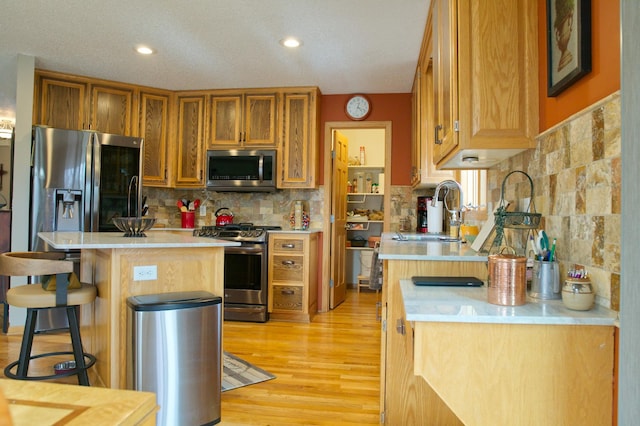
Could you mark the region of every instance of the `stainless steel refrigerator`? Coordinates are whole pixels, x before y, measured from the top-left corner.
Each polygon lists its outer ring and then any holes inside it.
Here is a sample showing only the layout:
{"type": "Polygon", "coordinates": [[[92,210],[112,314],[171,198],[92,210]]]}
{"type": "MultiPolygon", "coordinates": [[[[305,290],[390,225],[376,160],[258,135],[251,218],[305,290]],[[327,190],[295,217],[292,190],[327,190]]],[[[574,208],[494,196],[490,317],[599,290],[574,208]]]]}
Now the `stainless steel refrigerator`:
{"type": "MultiPolygon", "coordinates": [[[[32,144],[30,222],[29,249],[33,251],[56,251],[37,237],[38,232],[65,231],[105,232],[110,231],[119,232],[112,222],[113,217],[136,215],[141,196],[140,179],[132,179],[141,174],[143,157],[143,139],[139,138],[88,131],[75,131],[34,125],[32,144]]],[[[65,316],[61,308],[39,313],[37,331],[43,331],[67,327],[65,316]]],[[[79,277],[80,251],[66,251],[66,258],[76,261],[76,272],[79,277]]]]}

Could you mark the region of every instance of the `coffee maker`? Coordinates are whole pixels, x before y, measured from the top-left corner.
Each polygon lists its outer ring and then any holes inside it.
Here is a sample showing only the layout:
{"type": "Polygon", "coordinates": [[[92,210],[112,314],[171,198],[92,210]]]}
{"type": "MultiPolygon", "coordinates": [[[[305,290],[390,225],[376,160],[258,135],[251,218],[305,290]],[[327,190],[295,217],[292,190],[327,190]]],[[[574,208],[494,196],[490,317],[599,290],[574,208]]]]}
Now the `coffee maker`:
{"type": "Polygon", "coordinates": [[[416,232],[421,233],[427,233],[428,229],[428,206],[431,204],[432,198],[431,196],[418,196],[417,199],[417,211],[416,215],[417,219],[417,225],[416,232]]]}

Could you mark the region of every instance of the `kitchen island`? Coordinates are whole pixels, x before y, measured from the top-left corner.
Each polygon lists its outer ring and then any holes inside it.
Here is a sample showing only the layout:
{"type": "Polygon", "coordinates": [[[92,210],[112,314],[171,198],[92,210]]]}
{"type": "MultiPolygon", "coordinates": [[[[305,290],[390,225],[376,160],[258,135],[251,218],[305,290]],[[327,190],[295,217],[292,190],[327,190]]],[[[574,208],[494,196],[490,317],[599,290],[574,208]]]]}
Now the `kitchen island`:
{"type": "Polygon", "coordinates": [[[138,295],[188,291],[206,291],[218,296],[224,295],[224,246],[238,246],[240,243],[208,238],[195,237],[186,232],[147,230],[147,237],[137,238],[127,238],[118,233],[49,232],[37,234],[53,248],[63,250],[81,250],[81,281],[97,285],[98,295],[90,309],[81,308],[81,319],[83,342],[87,350],[98,358],[95,366],[100,382],[92,384],[119,389],[126,388],[127,319],[127,297],[138,295]]]}
{"type": "Polygon", "coordinates": [[[543,302],[528,298],[526,305],[514,307],[494,305],[487,303],[486,288],[416,288],[409,278],[416,275],[475,276],[487,282],[487,256],[479,255],[465,245],[457,242],[438,242],[443,246],[438,249],[433,241],[394,241],[391,234],[383,234],[379,257],[384,260],[383,311],[382,356],[381,375],[384,424],[494,425],[499,424],[611,424],[613,401],[614,330],[617,314],[605,308],[597,307],[590,311],[570,311],[558,300],[543,302]]]}

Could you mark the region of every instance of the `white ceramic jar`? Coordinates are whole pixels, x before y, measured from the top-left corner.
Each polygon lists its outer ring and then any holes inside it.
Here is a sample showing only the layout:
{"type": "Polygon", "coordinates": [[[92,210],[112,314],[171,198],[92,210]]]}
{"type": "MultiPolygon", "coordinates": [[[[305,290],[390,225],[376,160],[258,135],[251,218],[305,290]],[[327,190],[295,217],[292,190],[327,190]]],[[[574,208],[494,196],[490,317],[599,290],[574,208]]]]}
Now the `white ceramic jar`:
{"type": "Polygon", "coordinates": [[[562,300],[564,304],[568,309],[577,310],[589,310],[594,306],[595,298],[595,293],[591,282],[589,278],[566,278],[562,290],[562,300]]]}

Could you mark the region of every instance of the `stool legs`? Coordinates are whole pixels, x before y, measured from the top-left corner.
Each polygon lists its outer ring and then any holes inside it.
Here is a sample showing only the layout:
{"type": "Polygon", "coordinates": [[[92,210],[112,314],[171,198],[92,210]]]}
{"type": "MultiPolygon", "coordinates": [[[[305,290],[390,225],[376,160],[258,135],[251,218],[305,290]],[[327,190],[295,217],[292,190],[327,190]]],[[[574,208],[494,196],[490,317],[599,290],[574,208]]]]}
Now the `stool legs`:
{"type": "Polygon", "coordinates": [[[67,306],[66,309],[69,325],[69,330],[73,352],[51,352],[32,356],[31,353],[38,311],[40,309],[34,308],[27,308],[27,315],[19,359],[8,365],[4,370],[5,376],[13,379],[26,380],[42,380],[53,379],[73,375],[77,375],[79,384],[85,386],[90,386],[87,369],[95,364],[96,358],[92,354],[84,353],[80,333],[79,323],[75,306],[67,306]],[[31,360],[46,357],[64,355],[66,354],[73,354],[75,363],[75,368],[58,374],[39,376],[28,376],[29,364],[31,360]],[[16,373],[11,372],[16,367],[16,373]]]}
{"type": "Polygon", "coordinates": [[[89,382],[88,375],[85,364],[84,355],[80,334],[80,330],[75,307],[71,306],[66,308],[68,318],[70,335],[71,335],[72,345],[76,367],[79,371],[78,374],[78,378],[80,385],[89,386],[89,382]]]}
{"type": "Polygon", "coordinates": [[[35,309],[27,309],[27,314],[24,331],[20,352],[17,371],[17,376],[21,377],[25,377],[27,376],[34,334],[38,311],[35,309]]]}

